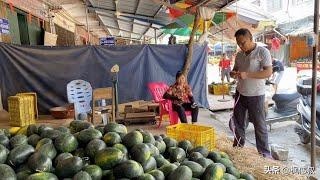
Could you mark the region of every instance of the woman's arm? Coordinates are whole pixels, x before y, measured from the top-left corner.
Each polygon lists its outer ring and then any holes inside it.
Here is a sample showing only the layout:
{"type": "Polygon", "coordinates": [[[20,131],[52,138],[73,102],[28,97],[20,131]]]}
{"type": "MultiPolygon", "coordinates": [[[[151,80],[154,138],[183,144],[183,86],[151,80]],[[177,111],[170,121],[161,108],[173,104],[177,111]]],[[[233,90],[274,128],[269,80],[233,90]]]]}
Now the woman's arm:
{"type": "Polygon", "coordinates": [[[181,100],[177,97],[172,95],[167,92],[163,95],[164,100],[165,99],[174,100],[181,100]]]}

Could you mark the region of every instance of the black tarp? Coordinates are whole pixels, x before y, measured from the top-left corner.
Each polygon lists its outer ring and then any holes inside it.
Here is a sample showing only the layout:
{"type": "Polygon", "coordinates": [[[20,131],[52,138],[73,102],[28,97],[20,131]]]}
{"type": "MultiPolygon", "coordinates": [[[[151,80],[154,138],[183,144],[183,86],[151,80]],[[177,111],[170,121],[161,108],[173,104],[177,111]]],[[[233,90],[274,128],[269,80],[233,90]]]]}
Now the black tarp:
{"type": "MultiPolygon", "coordinates": [[[[148,91],[147,86],[147,82],[163,81],[172,84],[175,79],[175,73],[182,68],[184,61],[187,48],[185,45],[143,45],[121,46],[91,46],[69,47],[18,46],[8,44],[0,43],[0,86],[4,108],[7,109],[7,98],[20,92],[36,92],[38,96],[38,104],[40,112],[45,113],[52,107],[63,105],[67,103],[66,84],[74,79],[81,79],[90,82],[92,88],[107,87],[112,87],[110,68],[117,63],[120,67],[118,88],[119,99],[120,103],[128,102],[136,100],[151,100],[151,96],[148,91]]],[[[193,60],[188,78],[188,80],[192,88],[195,99],[202,107],[208,107],[207,96],[206,74],[207,56],[207,45],[194,45],[193,60]]]]}

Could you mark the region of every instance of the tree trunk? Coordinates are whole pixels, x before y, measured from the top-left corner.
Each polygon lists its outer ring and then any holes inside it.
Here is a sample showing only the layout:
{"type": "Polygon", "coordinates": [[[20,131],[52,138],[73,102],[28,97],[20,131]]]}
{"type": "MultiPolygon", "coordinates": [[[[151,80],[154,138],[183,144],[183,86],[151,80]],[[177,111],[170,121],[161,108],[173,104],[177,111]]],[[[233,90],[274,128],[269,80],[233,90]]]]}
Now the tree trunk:
{"type": "Polygon", "coordinates": [[[188,45],[188,50],[186,58],[184,63],[183,70],[183,74],[187,77],[188,74],[190,69],[190,66],[192,62],[193,51],[194,37],[198,29],[200,17],[198,9],[195,15],[193,28],[191,33],[188,45]]]}

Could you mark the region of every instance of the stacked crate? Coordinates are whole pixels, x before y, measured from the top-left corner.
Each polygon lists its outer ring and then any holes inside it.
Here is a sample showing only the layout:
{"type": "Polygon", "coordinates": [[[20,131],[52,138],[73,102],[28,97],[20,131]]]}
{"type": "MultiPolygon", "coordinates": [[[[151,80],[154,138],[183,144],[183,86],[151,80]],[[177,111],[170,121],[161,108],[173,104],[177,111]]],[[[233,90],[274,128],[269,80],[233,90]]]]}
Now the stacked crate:
{"type": "Polygon", "coordinates": [[[13,126],[18,126],[20,127],[36,123],[36,121],[35,121],[38,116],[37,105],[37,98],[36,93],[20,93],[15,96],[10,96],[8,99],[8,107],[10,119],[10,125],[13,126]]]}

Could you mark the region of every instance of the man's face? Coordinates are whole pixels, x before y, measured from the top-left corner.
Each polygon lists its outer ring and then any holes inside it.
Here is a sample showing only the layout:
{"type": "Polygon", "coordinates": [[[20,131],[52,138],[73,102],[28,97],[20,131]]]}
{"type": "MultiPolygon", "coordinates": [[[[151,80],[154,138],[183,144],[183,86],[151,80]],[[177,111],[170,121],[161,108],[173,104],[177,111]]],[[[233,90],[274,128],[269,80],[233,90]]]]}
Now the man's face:
{"type": "Polygon", "coordinates": [[[251,38],[247,35],[241,35],[237,37],[236,36],[236,40],[238,45],[242,51],[246,52],[250,50],[251,46],[250,46],[252,42],[251,38]]]}

